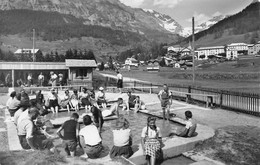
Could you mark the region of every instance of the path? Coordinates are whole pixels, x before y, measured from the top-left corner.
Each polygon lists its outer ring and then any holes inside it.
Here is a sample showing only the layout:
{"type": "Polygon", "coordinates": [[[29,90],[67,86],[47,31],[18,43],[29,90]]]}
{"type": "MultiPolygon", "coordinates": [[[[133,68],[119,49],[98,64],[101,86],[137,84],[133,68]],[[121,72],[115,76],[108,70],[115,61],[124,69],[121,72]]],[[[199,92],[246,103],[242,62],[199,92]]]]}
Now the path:
{"type": "MultiPolygon", "coordinates": [[[[150,82],[137,79],[128,77],[124,77],[123,75],[123,80],[128,82],[135,81],[147,83],[151,83],[150,82]]],[[[105,77],[114,78],[112,79],[117,79],[117,76],[115,75],[108,74],[102,73],[98,73],[101,75],[105,77]]]]}

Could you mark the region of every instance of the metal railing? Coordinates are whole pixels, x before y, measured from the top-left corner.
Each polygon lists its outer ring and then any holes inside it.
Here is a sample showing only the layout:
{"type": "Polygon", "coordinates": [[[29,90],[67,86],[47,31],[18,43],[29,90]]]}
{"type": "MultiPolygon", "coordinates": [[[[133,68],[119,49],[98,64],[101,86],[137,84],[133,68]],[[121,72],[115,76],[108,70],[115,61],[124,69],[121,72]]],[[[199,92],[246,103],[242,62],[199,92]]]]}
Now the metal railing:
{"type": "MultiPolygon", "coordinates": [[[[174,96],[174,99],[184,100],[183,101],[187,100],[187,93],[190,93],[189,98],[191,102],[197,103],[201,103],[205,104],[208,103],[209,97],[216,96],[212,98],[212,103],[215,107],[219,107],[223,109],[233,110],[233,111],[245,113],[256,116],[260,116],[260,94],[246,93],[229,91],[210,88],[206,88],[189,86],[172,84],[168,84],[170,90],[178,92],[173,92],[174,96]]],[[[140,87],[144,87],[141,92],[147,92],[158,93],[163,85],[161,84],[157,84],[135,81],[124,82],[124,87],[138,87],[138,89],[134,89],[141,91],[140,87]],[[159,87],[157,88],[151,88],[153,87],[159,87]],[[147,87],[151,87],[150,89],[147,87]]],[[[105,81],[106,86],[116,86],[116,80],[111,78],[110,78],[105,81]]]]}

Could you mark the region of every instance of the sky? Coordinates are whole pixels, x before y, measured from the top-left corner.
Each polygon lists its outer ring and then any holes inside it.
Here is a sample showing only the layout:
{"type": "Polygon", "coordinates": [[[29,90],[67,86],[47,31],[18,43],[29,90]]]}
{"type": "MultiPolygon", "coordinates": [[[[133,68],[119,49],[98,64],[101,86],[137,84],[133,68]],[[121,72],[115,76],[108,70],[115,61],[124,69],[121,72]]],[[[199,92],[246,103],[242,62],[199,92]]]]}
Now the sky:
{"type": "Polygon", "coordinates": [[[191,22],[193,16],[195,20],[195,26],[203,23],[213,17],[219,15],[230,15],[235,14],[241,11],[254,0],[119,0],[124,4],[135,8],[152,9],[161,13],[166,14],[170,16],[182,26],[185,27],[191,27],[191,22]]]}

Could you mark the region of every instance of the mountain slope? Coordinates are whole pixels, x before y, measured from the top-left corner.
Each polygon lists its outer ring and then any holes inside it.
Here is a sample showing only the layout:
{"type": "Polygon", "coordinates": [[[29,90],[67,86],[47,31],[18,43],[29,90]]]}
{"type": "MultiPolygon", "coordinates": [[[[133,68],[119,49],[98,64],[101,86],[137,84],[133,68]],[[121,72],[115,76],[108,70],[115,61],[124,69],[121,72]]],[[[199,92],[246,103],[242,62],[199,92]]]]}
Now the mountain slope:
{"type": "Polygon", "coordinates": [[[149,15],[150,15],[155,18],[160,22],[160,26],[161,26],[168,31],[174,33],[180,34],[182,30],[182,26],[172,18],[169,16],[150,9],[142,9],[149,15]]]}
{"type": "Polygon", "coordinates": [[[172,40],[175,36],[170,33],[170,32],[160,25],[162,23],[158,19],[154,19],[154,17],[139,9],[134,9],[123,4],[118,0],[47,0],[17,0],[13,1],[9,0],[2,0],[0,3],[0,10],[26,9],[31,10],[37,11],[56,12],[63,14],[67,14],[72,15],[77,18],[83,20],[83,24],[88,25],[97,25],[105,27],[109,27],[113,29],[120,30],[136,32],[140,34],[146,34],[146,31],[153,31],[153,33],[160,33],[167,34],[172,40]]]}
{"type": "MultiPolygon", "coordinates": [[[[215,16],[207,21],[195,27],[195,34],[202,31],[209,29],[209,28],[225,18],[229,16],[217,15],[219,16],[215,16]]],[[[185,27],[187,28],[183,28],[182,31],[181,35],[185,37],[187,37],[191,35],[192,33],[192,28],[190,27],[185,27]]]]}
{"type": "MultiPolygon", "coordinates": [[[[258,1],[253,3],[252,3],[243,10],[240,12],[234,15],[228,17],[220,21],[208,29],[195,34],[195,39],[199,41],[200,44],[208,44],[210,39],[211,40],[221,40],[222,38],[226,38],[229,36],[233,36],[234,40],[237,39],[236,42],[252,42],[253,36],[256,40],[260,40],[259,36],[260,28],[260,2],[258,1]],[[241,35],[245,35],[242,38],[241,35]]],[[[228,44],[233,41],[229,39],[229,43],[223,41],[223,45],[228,44]]],[[[191,36],[186,39],[186,41],[187,41],[191,40],[191,36]]]]}

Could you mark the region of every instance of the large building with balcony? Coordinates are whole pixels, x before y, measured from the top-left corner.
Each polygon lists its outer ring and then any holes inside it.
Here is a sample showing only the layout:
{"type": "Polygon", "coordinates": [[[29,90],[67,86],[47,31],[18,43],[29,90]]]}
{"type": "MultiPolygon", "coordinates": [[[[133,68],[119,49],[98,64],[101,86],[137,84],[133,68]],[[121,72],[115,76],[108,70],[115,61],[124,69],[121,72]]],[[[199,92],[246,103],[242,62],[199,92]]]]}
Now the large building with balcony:
{"type": "Polygon", "coordinates": [[[257,42],[259,43],[253,44],[248,45],[248,55],[260,55],[260,41],[257,42]]]}
{"type": "Polygon", "coordinates": [[[233,43],[229,45],[227,45],[226,50],[226,57],[227,59],[231,59],[238,58],[238,55],[241,54],[248,54],[248,44],[244,43],[233,43]]]}
{"type": "Polygon", "coordinates": [[[211,55],[217,55],[225,53],[225,46],[216,46],[212,47],[202,47],[198,48],[195,52],[197,56],[197,57],[199,60],[204,59],[209,59],[207,58],[211,55]]]}

